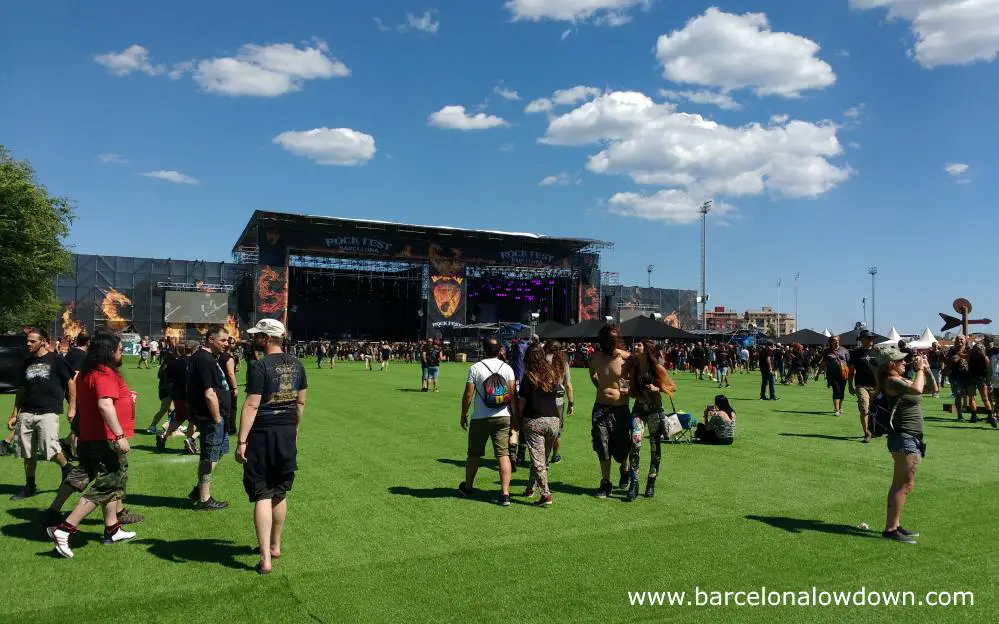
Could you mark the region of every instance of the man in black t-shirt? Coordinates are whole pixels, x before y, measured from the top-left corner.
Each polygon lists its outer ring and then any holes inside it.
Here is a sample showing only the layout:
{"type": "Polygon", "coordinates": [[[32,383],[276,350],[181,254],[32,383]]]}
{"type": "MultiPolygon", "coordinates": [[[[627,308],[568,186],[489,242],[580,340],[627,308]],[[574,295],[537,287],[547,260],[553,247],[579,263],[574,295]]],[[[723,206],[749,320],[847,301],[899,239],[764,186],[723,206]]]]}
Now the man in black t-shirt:
{"type": "Polygon", "coordinates": [[[250,501],[255,504],[254,521],[260,541],[259,550],[261,559],[256,570],[261,574],[270,574],[273,558],[279,557],[281,536],[287,512],[286,495],[292,488],[297,467],[297,445],[298,429],[305,407],[307,384],[305,369],[300,361],[282,351],[282,339],[286,333],[283,323],[273,319],[263,319],[247,332],[253,336],[255,345],[266,354],[261,360],[250,363],[247,376],[246,396],[240,422],[236,460],[244,465],[243,485],[250,501]]]}
{"type": "Polygon", "coordinates": [[[65,400],[69,406],[68,418],[71,422],[75,417],[76,407],[75,373],[64,357],[48,350],[49,337],[45,330],[33,329],[27,334],[26,341],[29,354],[21,368],[19,384],[12,413],[8,421],[8,428],[15,430],[16,454],[24,459],[26,486],[10,499],[19,501],[38,493],[35,479],[38,455],[61,466],[63,479],[72,468],[68,463],[62,451],[59,436],[59,416],[63,411],[62,405],[65,400]]]}
{"type": "Polygon", "coordinates": [[[231,409],[231,394],[228,382],[216,359],[228,340],[228,334],[222,326],[212,326],[206,335],[205,342],[192,354],[188,367],[186,395],[191,420],[199,430],[201,443],[198,471],[198,483],[189,495],[196,500],[196,510],[213,511],[227,508],[228,502],[215,500],[211,495],[211,476],[220,459],[229,451],[229,442],[224,425],[231,409]]]}
{"type": "Polygon", "coordinates": [[[876,377],[877,365],[876,355],[873,349],[874,343],[874,334],[868,330],[862,330],[859,337],[861,345],[849,353],[849,374],[848,378],[850,394],[858,396],[858,408],[863,435],[863,443],[869,443],[871,439],[869,424],[870,406],[877,393],[877,381],[876,377]]]}
{"type": "MultiPolygon", "coordinates": [[[[189,353],[199,349],[197,344],[180,342],[175,348],[173,355],[164,372],[164,376],[169,386],[170,393],[169,397],[173,404],[174,410],[166,429],[157,436],[156,449],[161,452],[165,449],[167,440],[189,419],[190,414],[186,402],[186,395],[187,373],[190,357],[189,353]]],[[[193,423],[188,423],[185,439],[185,452],[192,455],[198,453],[195,440],[196,434],[196,429],[193,423]]]]}
{"type": "Polygon", "coordinates": [[[383,343],[380,348],[380,361],[381,365],[380,370],[383,372],[387,371],[388,366],[392,351],[391,346],[387,343],[383,343]]]}
{"type": "Polygon", "coordinates": [[[772,355],[772,350],[766,346],[760,346],[758,353],[758,364],[761,377],[761,381],[760,400],[767,400],[766,393],[768,387],[769,389],[769,400],[774,401],[778,400],[775,394],[775,379],[772,355]]]}

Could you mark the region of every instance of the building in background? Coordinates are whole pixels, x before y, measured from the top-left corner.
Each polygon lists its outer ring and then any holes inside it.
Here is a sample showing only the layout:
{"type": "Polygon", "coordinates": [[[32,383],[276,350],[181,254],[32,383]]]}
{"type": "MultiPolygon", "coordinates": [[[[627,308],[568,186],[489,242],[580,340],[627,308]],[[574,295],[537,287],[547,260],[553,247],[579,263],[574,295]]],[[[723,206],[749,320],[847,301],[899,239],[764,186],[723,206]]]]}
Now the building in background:
{"type": "Polygon", "coordinates": [[[779,334],[783,336],[794,332],[795,320],[793,315],[781,312],[778,316],[778,313],[768,306],[764,306],[761,310],[749,310],[744,313],[743,317],[746,328],[751,324],[756,328],[769,334],[775,334],[779,327],[779,334]]]}
{"type": "Polygon", "coordinates": [[[708,310],[705,314],[706,320],[706,326],[709,331],[716,332],[728,332],[746,328],[747,322],[742,314],[733,309],[729,309],[722,306],[716,306],[712,310],[708,310]]]}

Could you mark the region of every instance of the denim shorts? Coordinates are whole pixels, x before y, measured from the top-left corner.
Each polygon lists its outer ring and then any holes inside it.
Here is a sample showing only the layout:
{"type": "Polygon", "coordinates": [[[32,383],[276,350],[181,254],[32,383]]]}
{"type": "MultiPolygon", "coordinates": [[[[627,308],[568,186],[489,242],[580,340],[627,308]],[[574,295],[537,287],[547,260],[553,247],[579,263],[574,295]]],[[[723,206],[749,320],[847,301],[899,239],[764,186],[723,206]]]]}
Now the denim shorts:
{"type": "Polygon", "coordinates": [[[427,366],[424,372],[425,379],[434,380],[439,378],[439,366],[427,366]]]}
{"type": "Polygon", "coordinates": [[[201,459],[213,462],[214,463],[219,462],[221,458],[229,452],[229,439],[226,433],[225,420],[217,424],[211,419],[199,419],[194,421],[200,433],[200,451],[201,459]]]}
{"type": "Polygon", "coordinates": [[[887,446],[890,453],[904,452],[907,454],[923,454],[923,444],[917,437],[907,433],[899,432],[896,432],[887,434],[887,446]]]}

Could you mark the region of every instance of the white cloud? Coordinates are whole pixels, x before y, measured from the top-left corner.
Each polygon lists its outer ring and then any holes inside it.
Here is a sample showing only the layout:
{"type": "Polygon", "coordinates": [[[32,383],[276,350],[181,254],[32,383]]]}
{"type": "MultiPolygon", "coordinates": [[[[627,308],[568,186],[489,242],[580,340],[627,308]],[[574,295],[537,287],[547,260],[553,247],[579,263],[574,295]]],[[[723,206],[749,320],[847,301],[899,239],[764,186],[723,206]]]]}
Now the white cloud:
{"type": "Polygon", "coordinates": [[[770,117],[770,125],[782,125],[789,120],[789,115],[785,114],[778,114],[770,117]]]}
{"type": "Polygon", "coordinates": [[[430,34],[436,34],[440,26],[440,22],[433,19],[432,12],[428,11],[418,17],[411,14],[407,14],[407,24],[409,29],[416,30],[430,34]]]}
{"type": "Polygon", "coordinates": [[[547,98],[540,98],[530,102],[524,109],[525,113],[531,114],[535,113],[552,111],[554,107],[553,103],[547,98]]]}
{"type": "Polygon", "coordinates": [[[560,185],[564,186],[573,183],[573,178],[568,173],[562,172],[555,175],[551,175],[546,177],[539,182],[539,186],[547,186],[560,185]]]}
{"type": "Polygon", "coordinates": [[[522,99],[518,92],[514,90],[499,86],[494,87],[494,92],[501,97],[507,100],[518,101],[522,99]]]}
{"type": "Polygon", "coordinates": [[[238,56],[208,59],[198,62],[193,78],[205,91],[227,95],[273,97],[299,90],[304,81],[348,76],[350,72],[346,65],[328,54],[328,47],[322,40],[316,40],[313,45],[299,48],[289,43],[265,45],[247,44],[241,47],[238,56]]]}
{"type": "Polygon", "coordinates": [[[991,62],[999,53],[999,0],[851,0],[853,6],[860,9],[884,8],[888,10],[889,17],[908,21],[916,42],[909,54],[923,67],[930,68],[947,65],[961,65],[981,61],[991,62]]]}
{"type": "Polygon", "coordinates": [[[729,14],[710,7],[703,15],[690,19],[684,27],[658,39],[656,53],[666,78],[677,83],[703,85],[729,91],[751,87],[759,96],[772,95],[797,98],[805,90],[826,88],[837,80],[830,65],[817,57],[819,45],[809,39],[789,33],[772,31],[764,13],[729,14]]]}
{"type": "MultiPolygon", "coordinates": [[[[852,170],[831,163],[830,159],[844,153],[836,135],[838,126],[827,122],[817,124],[794,120],[773,127],[756,123],[735,127],[725,126],[697,115],[677,112],[671,104],[658,104],[641,92],[611,92],[551,120],[541,143],[564,146],[599,146],[599,151],[588,158],[586,168],[594,173],[627,175],[636,183],[673,187],[686,193],[695,204],[707,198],[753,196],[768,192],[775,196],[792,198],[815,197],[825,193],[848,178],[852,170]]],[[[637,202],[633,196],[625,195],[630,206],[637,202]]],[[[674,204],[678,195],[669,194],[674,204]]]]}
{"type": "Polygon", "coordinates": [[[572,31],[571,29],[566,29],[561,33],[560,37],[561,41],[566,39],[571,35],[572,31]]]}
{"type": "Polygon", "coordinates": [[[858,105],[851,107],[844,112],[844,117],[852,119],[858,119],[862,115],[866,106],[865,102],[858,105]]]}
{"type": "Polygon", "coordinates": [[[162,74],[165,70],[164,65],[154,65],[150,62],[148,50],[140,45],[132,45],[120,53],[108,53],[94,56],[94,60],[105,67],[111,73],[118,76],[124,76],[137,71],[152,76],[162,74]]]}
{"type": "Polygon", "coordinates": [[[129,161],[120,155],[116,153],[106,153],[98,156],[97,161],[98,159],[99,164],[105,165],[114,164],[125,164],[129,161]]]}
{"type": "Polygon", "coordinates": [[[384,32],[389,32],[393,30],[393,29],[385,24],[382,19],[378,17],[374,17],[374,20],[379,31],[384,32]]]}
{"type": "Polygon", "coordinates": [[[174,170],[159,170],[142,173],[141,175],[166,181],[177,184],[197,185],[201,182],[194,178],[174,170]]]}
{"type": "Polygon", "coordinates": [[[953,178],[964,179],[964,175],[968,172],[969,166],[963,163],[951,163],[943,169],[953,178]]]}
{"type": "Polygon", "coordinates": [[[514,151],[516,145],[512,142],[508,142],[503,144],[499,148],[499,152],[509,152],[514,151]]]}
{"type": "Polygon", "coordinates": [[[508,125],[506,121],[499,117],[480,112],[474,115],[469,115],[464,106],[451,105],[431,114],[428,119],[429,124],[440,128],[467,131],[484,130],[508,125]]]}
{"type": "Polygon", "coordinates": [[[193,61],[184,61],[186,62],[175,63],[167,74],[170,79],[174,80],[178,80],[194,68],[195,62],[193,61]]]}
{"type": "Polygon", "coordinates": [[[626,12],[636,7],[648,7],[652,0],[507,0],[505,5],[512,15],[515,21],[539,21],[544,20],[581,22],[593,19],[598,25],[619,26],[631,21],[626,12]]]}
{"type": "Polygon", "coordinates": [[[660,94],[668,100],[675,101],[685,100],[697,104],[706,104],[713,105],[725,110],[736,110],[741,109],[741,105],[726,93],[705,90],[695,91],[680,91],[661,89],[660,94]]]}
{"type": "Polygon", "coordinates": [[[371,160],[376,153],[375,140],[368,134],[347,128],[329,128],[323,127],[304,131],[285,131],[273,138],[273,142],[291,153],[309,158],[322,165],[347,166],[361,165],[371,160]]]}
{"type": "MultiPolygon", "coordinates": [[[[616,193],[608,201],[610,212],[617,214],[651,220],[658,220],[678,224],[687,224],[700,221],[700,210],[703,200],[695,200],[686,191],[675,189],[665,189],[650,195],[646,195],[630,192],[616,193]]],[[[733,212],[735,207],[723,202],[712,204],[711,215],[725,215],[733,212]]]]}
{"type": "Polygon", "coordinates": [[[539,98],[529,103],[525,109],[525,113],[530,113],[548,112],[554,109],[555,106],[568,106],[590,100],[602,94],[602,92],[599,88],[587,86],[579,85],[571,88],[558,90],[549,98],[539,98]]]}

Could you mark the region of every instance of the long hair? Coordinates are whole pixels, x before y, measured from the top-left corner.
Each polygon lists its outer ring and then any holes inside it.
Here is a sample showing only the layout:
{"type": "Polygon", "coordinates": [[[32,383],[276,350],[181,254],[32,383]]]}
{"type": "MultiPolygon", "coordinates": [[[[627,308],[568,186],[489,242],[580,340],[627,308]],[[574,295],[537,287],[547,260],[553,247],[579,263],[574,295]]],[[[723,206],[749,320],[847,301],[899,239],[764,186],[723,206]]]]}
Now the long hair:
{"type": "Polygon", "coordinates": [[[613,325],[604,325],[600,330],[598,336],[598,342],[601,352],[608,356],[614,356],[616,350],[623,348],[623,342],[620,336],[620,333],[617,327],[613,325]]]}
{"type": "Polygon", "coordinates": [[[556,371],[554,366],[548,362],[546,355],[540,344],[532,344],[528,349],[525,356],[525,374],[533,385],[543,392],[553,392],[556,390],[561,377],[556,371]]]}
{"type": "Polygon", "coordinates": [[[891,367],[892,361],[888,361],[878,367],[876,373],[876,377],[877,387],[879,392],[886,392],[887,384],[888,380],[893,376],[892,374],[891,367]]]}
{"type": "Polygon", "coordinates": [[[724,395],[717,395],[714,399],[714,405],[721,411],[723,411],[730,416],[731,416],[734,411],[730,402],[728,398],[724,395]]]}
{"type": "MultiPolygon", "coordinates": [[[[662,349],[650,340],[642,340],[643,350],[642,358],[647,362],[647,377],[646,382],[651,381],[663,392],[672,395],[676,389],[676,385],[670,377],[664,363],[662,349]]],[[[647,385],[639,378],[642,377],[640,363],[636,360],[632,366],[631,375],[631,383],[635,388],[647,385]]]]}
{"type": "Polygon", "coordinates": [[[92,371],[104,366],[120,375],[118,371],[120,364],[116,359],[116,352],[122,341],[118,333],[104,329],[96,331],[90,341],[86,357],[79,372],[81,377],[92,371]]]}
{"type": "Polygon", "coordinates": [[[560,378],[564,376],[569,367],[568,359],[561,343],[557,340],[547,341],[544,347],[546,354],[551,356],[552,360],[552,364],[560,378]]]}

